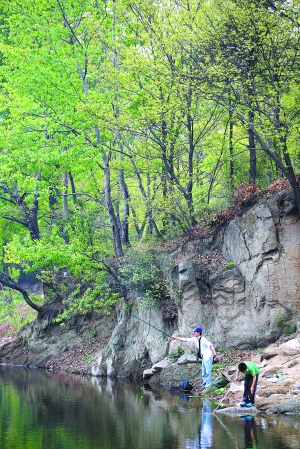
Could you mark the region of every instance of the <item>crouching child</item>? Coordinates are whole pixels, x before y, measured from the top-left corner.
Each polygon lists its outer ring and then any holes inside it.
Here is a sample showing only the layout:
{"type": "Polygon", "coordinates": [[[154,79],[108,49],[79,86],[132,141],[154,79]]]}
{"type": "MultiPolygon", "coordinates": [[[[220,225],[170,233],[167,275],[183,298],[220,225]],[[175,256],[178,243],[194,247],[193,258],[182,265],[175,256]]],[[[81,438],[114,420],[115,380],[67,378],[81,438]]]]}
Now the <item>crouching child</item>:
{"type": "Polygon", "coordinates": [[[257,387],[259,374],[259,368],[255,363],[251,362],[241,362],[238,366],[238,371],[235,380],[237,381],[240,372],[245,374],[244,385],[244,390],[243,399],[240,405],[243,406],[250,407],[255,404],[255,395],[257,387]]]}

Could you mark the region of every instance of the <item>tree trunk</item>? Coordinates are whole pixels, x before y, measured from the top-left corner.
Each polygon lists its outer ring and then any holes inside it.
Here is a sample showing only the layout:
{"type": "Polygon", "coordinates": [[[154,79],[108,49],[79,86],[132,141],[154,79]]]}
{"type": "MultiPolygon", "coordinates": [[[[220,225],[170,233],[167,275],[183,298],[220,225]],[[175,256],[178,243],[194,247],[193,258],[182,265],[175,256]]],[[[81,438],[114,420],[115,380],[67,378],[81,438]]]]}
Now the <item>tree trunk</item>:
{"type": "Polygon", "coordinates": [[[38,213],[38,204],[39,194],[36,192],[33,197],[33,203],[31,209],[28,205],[25,200],[27,193],[25,192],[20,196],[18,189],[18,184],[14,182],[14,189],[10,190],[6,185],[0,185],[0,188],[6,196],[2,196],[2,199],[8,202],[14,204],[18,208],[22,215],[23,219],[16,218],[9,215],[0,215],[6,219],[18,223],[24,226],[29,230],[32,240],[39,240],[40,234],[37,215],[38,213]]]}
{"type": "Polygon", "coordinates": [[[6,273],[2,272],[0,272],[0,282],[5,286],[12,289],[20,292],[26,302],[30,307],[38,312],[42,309],[40,307],[30,300],[30,299],[26,291],[22,288],[21,288],[19,284],[11,279],[6,273]]]}
{"type": "MultiPolygon", "coordinates": [[[[118,259],[124,256],[122,245],[121,235],[120,228],[117,217],[115,213],[112,201],[111,194],[111,187],[110,174],[109,159],[107,154],[102,146],[102,160],[103,164],[102,168],[104,172],[104,179],[105,203],[106,207],[109,217],[113,240],[115,254],[118,259]]],[[[97,141],[100,146],[101,144],[101,138],[100,131],[97,126],[95,129],[97,141]]]]}
{"type": "Polygon", "coordinates": [[[254,116],[254,112],[250,110],[249,115],[248,136],[248,145],[250,156],[249,180],[249,184],[256,181],[256,156],[255,139],[253,130],[254,116]]]}
{"type": "Polygon", "coordinates": [[[73,202],[75,206],[77,202],[77,198],[75,184],[73,176],[71,172],[68,173],[69,177],[71,186],[73,202]]]}
{"type": "Polygon", "coordinates": [[[187,108],[188,108],[186,120],[187,120],[188,140],[189,144],[188,165],[188,178],[186,198],[188,208],[191,222],[191,225],[194,226],[197,222],[195,218],[195,214],[193,196],[193,188],[194,182],[193,184],[194,172],[194,154],[195,150],[194,139],[194,126],[193,119],[191,113],[192,94],[192,90],[193,89],[189,88],[187,98],[187,108]]]}
{"type": "Polygon", "coordinates": [[[229,156],[230,160],[229,162],[230,166],[229,168],[230,182],[233,189],[234,183],[234,158],[233,139],[233,122],[232,118],[233,116],[233,112],[231,104],[231,99],[229,96],[229,106],[230,104],[229,113],[229,156]]]}
{"type": "Polygon", "coordinates": [[[63,218],[67,220],[69,215],[68,206],[68,174],[66,171],[63,175],[63,218]]]}
{"type": "MultiPolygon", "coordinates": [[[[129,228],[128,224],[129,214],[129,194],[127,186],[125,182],[124,171],[125,170],[119,169],[118,172],[118,176],[119,184],[123,200],[123,217],[121,223],[121,236],[122,244],[128,246],[130,246],[129,237],[129,228]]],[[[122,160],[122,156],[120,154],[119,157],[120,161],[122,160]]]]}
{"type": "Polygon", "coordinates": [[[105,202],[109,217],[112,233],[115,253],[116,257],[120,258],[124,256],[122,245],[121,234],[120,229],[116,215],[113,207],[111,195],[110,170],[108,159],[105,151],[103,149],[103,155],[102,157],[104,169],[105,189],[105,202]]]}

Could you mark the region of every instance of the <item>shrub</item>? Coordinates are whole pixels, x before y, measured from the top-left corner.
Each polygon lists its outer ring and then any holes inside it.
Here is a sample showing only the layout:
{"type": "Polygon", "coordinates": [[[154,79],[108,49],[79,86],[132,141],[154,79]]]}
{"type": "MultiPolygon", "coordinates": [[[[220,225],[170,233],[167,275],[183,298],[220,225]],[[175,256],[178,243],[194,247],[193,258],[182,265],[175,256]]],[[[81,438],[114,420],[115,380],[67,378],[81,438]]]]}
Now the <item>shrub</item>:
{"type": "Polygon", "coordinates": [[[296,332],[297,330],[297,325],[295,324],[290,327],[291,328],[286,329],[284,333],[287,335],[290,335],[296,332]]]}
{"type": "Polygon", "coordinates": [[[228,262],[225,266],[225,268],[229,268],[227,269],[234,267],[234,263],[235,262],[232,261],[228,262]]]}
{"type": "Polygon", "coordinates": [[[181,357],[184,353],[184,349],[180,347],[178,347],[177,350],[177,352],[173,351],[170,353],[169,352],[169,357],[173,359],[175,359],[181,357]]]}
{"type": "Polygon", "coordinates": [[[155,259],[153,255],[149,252],[142,250],[138,248],[132,248],[127,251],[121,262],[121,266],[119,269],[119,274],[122,279],[124,284],[129,288],[134,288],[143,292],[147,292],[154,284],[159,272],[159,270],[155,263],[155,259]]]}

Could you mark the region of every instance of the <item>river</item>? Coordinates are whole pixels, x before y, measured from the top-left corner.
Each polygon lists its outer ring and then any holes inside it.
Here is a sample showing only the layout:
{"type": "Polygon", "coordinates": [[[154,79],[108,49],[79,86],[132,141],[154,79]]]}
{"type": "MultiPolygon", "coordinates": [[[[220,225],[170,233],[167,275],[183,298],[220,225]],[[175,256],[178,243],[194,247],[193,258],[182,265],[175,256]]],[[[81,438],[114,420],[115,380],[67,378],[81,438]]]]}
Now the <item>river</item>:
{"type": "Polygon", "coordinates": [[[0,410],[1,416],[0,449],[157,449],[204,449],[208,448],[221,449],[227,448],[242,449],[254,448],[267,449],[295,449],[300,448],[299,438],[300,418],[295,416],[257,416],[253,418],[249,416],[229,416],[212,413],[217,405],[201,398],[169,391],[154,391],[140,384],[127,381],[93,378],[83,379],[48,373],[42,370],[32,370],[21,367],[0,366],[0,410]]]}

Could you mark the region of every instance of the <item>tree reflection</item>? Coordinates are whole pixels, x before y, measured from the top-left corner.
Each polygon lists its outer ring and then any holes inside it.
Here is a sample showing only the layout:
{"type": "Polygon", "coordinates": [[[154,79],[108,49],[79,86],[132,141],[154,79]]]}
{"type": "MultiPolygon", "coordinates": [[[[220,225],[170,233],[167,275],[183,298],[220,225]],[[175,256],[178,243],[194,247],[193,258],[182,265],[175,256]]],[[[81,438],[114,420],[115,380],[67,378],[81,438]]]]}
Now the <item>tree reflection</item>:
{"type": "Polygon", "coordinates": [[[222,449],[226,447],[242,449],[258,448],[258,440],[261,447],[272,447],[272,449],[295,449],[299,444],[299,424],[297,418],[283,416],[279,417],[246,416],[242,419],[238,416],[214,413],[215,405],[205,398],[194,395],[174,395],[160,388],[153,389],[124,379],[105,379],[101,378],[83,379],[48,373],[42,370],[29,370],[19,367],[0,367],[0,433],[1,449],[95,449],[130,449],[222,449]]]}

